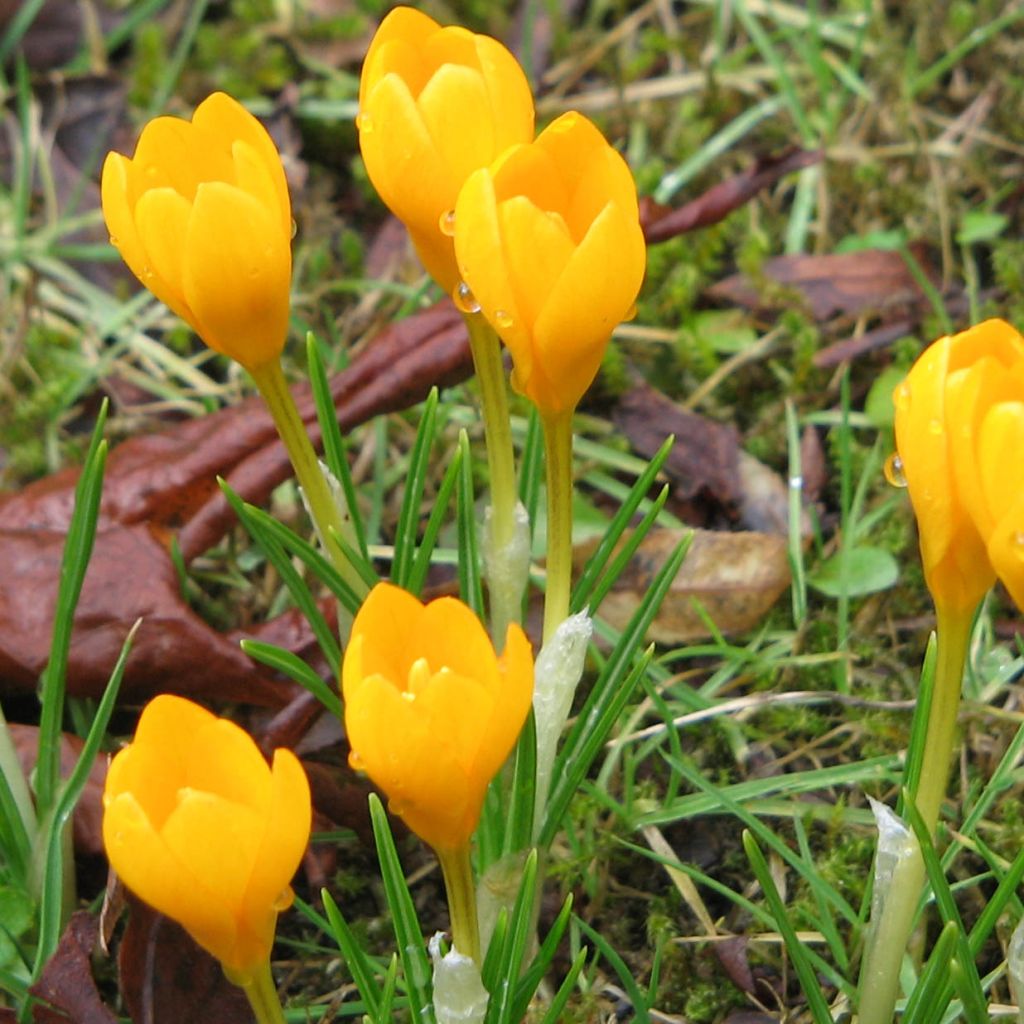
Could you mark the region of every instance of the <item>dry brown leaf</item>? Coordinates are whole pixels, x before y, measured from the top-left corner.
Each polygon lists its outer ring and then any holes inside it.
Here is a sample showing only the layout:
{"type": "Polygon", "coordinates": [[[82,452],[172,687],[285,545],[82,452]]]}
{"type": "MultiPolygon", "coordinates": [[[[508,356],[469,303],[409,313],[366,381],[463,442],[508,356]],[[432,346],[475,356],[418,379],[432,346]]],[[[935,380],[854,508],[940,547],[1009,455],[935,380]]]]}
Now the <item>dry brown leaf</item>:
{"type": "MultiPolygon", "coordinates": [[[[720,631],[728,636],[744,633],[757,625],[791,582],[785,537],[773,534],[749,532],[719,532],[696,529],[688,553],[648,632],[649,639],[668,645],[685,644],[709,636],[709,631],[697,610],[697,600],[720,631]]],[[[598,614],[618,629],[624,628],[651,587],[655,576],[687,531],[655,528],[644,538],[633,558],[601,605],[598,614]]],[[[581,565],[595,545],[581,545],[573,554],[581,565]]]]}

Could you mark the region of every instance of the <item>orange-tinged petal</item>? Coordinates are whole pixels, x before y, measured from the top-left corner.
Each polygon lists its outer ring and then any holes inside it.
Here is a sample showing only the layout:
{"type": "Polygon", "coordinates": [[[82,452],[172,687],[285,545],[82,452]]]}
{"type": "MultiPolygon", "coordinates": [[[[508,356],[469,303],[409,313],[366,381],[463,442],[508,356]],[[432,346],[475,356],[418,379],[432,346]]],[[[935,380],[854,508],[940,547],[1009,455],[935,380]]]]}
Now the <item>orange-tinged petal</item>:
{"type": "Polygon", "coordinates": [[[154,831],[144,810],[131,793],[123,793],[106,803],[103,822],[104,845],[111,865],[125,886],[154,908],[182,924],[208,952],[219,958],[223,952],[233,948],[237,926],[233,909],[217,898],[214,891],[206,888],[204,881],[193,873],[188,863],[184,863],[174,856],[161,835],[154,831]]]}
{"type": "Polygon", "coordinates": [[[270,212],[237,187],[218,182],[205,182],[197,191],[186,241],[184,294],[208,345],[248,367],[258,367],[278,358],[286,337],[289,309],[290,247],[281,237],[270,212]]]}
{"type": "Polygon", "coordinates": [[[299,866],[308,844],[311,827],[311,800],[308,779],[298,759],[288,749],[277,749],[273,758],[269,799],[263,822],[263,834],[258,854],[255,858],[244,895],[244,904],[248,907],[272,906],[280,910],[284,901],[293,897],[289,885],[299,866]]]}
{"type": "Polygon", "coordinates": [[[465,676],[474,676],[487,686],[498,686],[497,659],[489,636],[478,618],[469,607],[455,598],[443,597],[429,603],[408,628],[409,650],[426,659],[433,673],[444,667],[465,676]]]}
{"type": "Polygon", "coordinates": [[[235,177],[238,188],[250,195],[267,211],[276,211],[282,239],[290,240],[292,228],[290,207],[280,161],[270,165],[250,142],[238,139],[232,145],[232,152],[235,168],[235,177]],[[283,200],[281,194],[281,188],[285,189],[283,200]]]}
{"type": "Polygon", "coordinates": [[[401,588],[386,582],[374,587],[361,607],[351,633],[350,648],[358,638],[363,638],[359,654],[359,676],[381,675],[400,688],[404,688],[410,667],[415,659],[409,645],[399,641],[415,624],[423,613],[423,606],[413,595],[401,588]]]}
{"type": "Polygon", "coordinates": [[[534,134],[534,108],[532,92],[519,63],[508,49],[497,41],[487,36],[477,35],[475,41],[478,64],[490,97],[491,121],[495,135],[493,156],[497,156],[507,148],[531,140],[534,134]]]}
{"type": "Polygon", "coordinates": [[[423,604],[389,584],[378,584],[355,617],[342,669],[346,725],[353,767],[366,773],[388,796],[390,808],[435,849],[446,851],[464,847],[475,830],[488,784],[512,750],[532,700],[533,664],[528,641],[517,626],[508,632],[509,651],[499,660],[475,613],[452,597],[423,604]],[[400,660],[405,670],[399,678],[367,672],[369,664],[387,667],[400,660]]]}
{"type": "Polygon", "coordinates": [[[269,803],[271,791],[270,770],[264,758],[248,734],[233,722],[211,716],[211,720],[197,728],[191,747],[187,749],[182,785],[199,791],[216,792],[222,799],[248,807],[254,814],[264,814],[269,803]]]}
{"type": "Polygon", "coordinates": [[[195,939],[237,976],[252,975],[266,960],[272,943],[277,911],[286,904],[289,883],[308,841],[311,811],[308,784],[297,760],[288,751],[277,751],[271,771],[251,738],[236,726],[179,697],[157,697],[143,711],[134,741],[114,758],[105,784],[103,834],[111,863],[127,886],[148,903],[183,925],[195,939]]]}

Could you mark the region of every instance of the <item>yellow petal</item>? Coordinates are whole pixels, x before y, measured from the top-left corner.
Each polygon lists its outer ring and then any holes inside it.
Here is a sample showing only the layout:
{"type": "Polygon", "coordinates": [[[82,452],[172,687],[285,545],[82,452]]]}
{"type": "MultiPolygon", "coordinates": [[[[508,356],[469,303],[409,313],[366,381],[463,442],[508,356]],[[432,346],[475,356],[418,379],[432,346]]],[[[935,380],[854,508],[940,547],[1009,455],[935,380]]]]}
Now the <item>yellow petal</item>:
{"type": "Polygon", "coordinates": [[[988,540],[988,555],[995,569],[1017,607],[1024,613],[1024,490],[1018,490],[1014,503],[1010,506],[1005,515],[993,530],[988,540]]]}
{"type": "Polygon", "coordinates": [[[147,258],[147,274],[142,282],[193,328],[197,330],[196,319],[184,296],[184,252],[192,203],[170,188],[162,187],[146,191],[137,203],[135,211],[136,226],[147,258]]]}
{"type": "Polygon", "coordinates": [[[447,163],[437,150],[417,105],[405,83],[397,75],[387,75],[375,86],[361,111],[360,147],[369,177],[385,202],[400,219],[424,233],[440,232],[439,221],[441,214],[453,207],[461,181],[453,181],[447,163]]]}
{"type": "Polygon", "coordinates": [[[218,958],[234,945],[236,925],[232,910],[192,872],[190,866],[175,857],[160,835],[154,829],[132,793],[121,793],[105,807],[103,823],[104,843],[111,865],[126,887],[155,909],[183,925],[209,952],[218,958]]]}
{"type": "Polygon", "coordinates": [[[1003,521],[1024,491],[1024,403],[1019,401],[998,403],[989,408],[982,422],[977,441],[977,460],[984,498],[995,521],[1003,521]]]}
{"type": "Polygon", "coordinates": [[[491,640],[476,614],[461,601],[450,597],[433,600],[405,627],[409,651],[425,658],[435,673],[443,667],[465,676],[476,678],[487,687],[498,687],[497,660],[491,640]]]}
{"type": "Polygon", "coordinates": [[[274,201],[267,200],[269,205],[277,211],[282,232],[287,239],[291,237],[291,218],[290,201],[285,174],[280,155],[266,128],[240,103],[224,93],[218,92],[212,94],[197,107],[193,116],[193,124],[205,138],[216,139],[230,160],[230,169],[223,174],[211,173],[203,180],[223,180],[249,190],[246,181],[251,181],[252,169],[241,169],[238,146],[241,145],[245,160],[259,164],[272,190],[274,201]]]}
{"type": "Polygon", "coordinates": [[[552,413],[574,408],[594,378],[614,328],[626,317],[637,297],[645,269],[646,249],[639,223],[616,206],[609,203],[597,218],[553,286],[534,327],[534,354],[554,392],[550,400],[552,413]]]}
{"type": "Polygon", "coordinates": [[[381,583],[373,588],[362,605],[353,623],[350,646],[359,638],[361,644],[359,655],[359,671],[364,676],[381,675],[394,685],[403,689],[414,658],[410,644],[398,642],[398,638],[406,636],[408,631],[415,628],[424,611],[423,605],[410,593],[389,583],[381,583]]]}
{"type": "Polygon", "coordinates": [[[455,251],[461,276],[471,287],[483,313],[496,329],[511,351],[517,367],[528,376],[532,371],[531,328],[513,290],[509,285],[512,276],[500,224],[493,179],[485,168],[468,177],[459,195],[456,207],[455,251]],[[504,314],[501,318],[496,317],[499,310],[504,314]]]}
{"type": "Polygon", "coordinates": [[[490,99],[491,119],[494,135],[492,160],[510,146],[530,142],[534,135],[534,106],[532,92],[522,67],[506,47],[488,36],[476,35],[475,40],[477,62],[490,99]]]}
{"type": "Polygon", "coordinates": [[[239,188],[250,195],[266,209],[271,219],[276,219],[282,238],[290,242],[292,229],[290,205],[286,192],[282,203],[278,176],[283,183],[283,172],[279,158],[272,164],[268,163],[254,146],[243,140],[236,140],[231,147],[235,166],[235,178],[239,188]],[[274,175],[275,168],[279,173],[274,175]]]}
{"type": "Polygon", "coordinates": [[[190,202],[194,199],[198,186],[203,182],[213,180],[230,181],[233,177],[233,167],[230,155],[231,138],[211,136],[199,131],[191,122],[175,117],[163,116],[150,121],[143,130],[133,158],[135,194],[129,198],[136,203],[145,191],[158,188],[171,188],[190,202]]]}
{"type": "Polygon", "coordinates": [[[183,786],[214,794],[230,802],[246,806],[255,814],[264,814],[269,804],[271,792],[270,768],[250,736],[233,722],[215,717],[197,730],[187,751],[182,782],[183,786]]]}
{"type": "Polygon", "coordinates": [[[495,155],[495,134],[491,114],[490,99],[481,75],[474,69],[455,64],[446,64],[433,75],[418,97],[417,105],[434,147],[441,155],[447,172],[444,191],[436,196],[437,220],[446,210],[454,208],[459,189],[470,173],[490,163],[495,155]]]}
{"type": "MultiPolygon", "coordinates": [[[[414,68],[418,71],[422,64],[418,55],[424,44],[440,27],[437,22],[425,14],[412,8],[402,6],[395,8],[384,18],[375,34],[365,57],[360,83],[359,105],[362,112],[365,108],[365,102],[368,94],[383,76],[395,70],[403,74],[412,74],[414,68]]],[[[414,94],[417,94],[423,83],[415,85],[414,94]]]]}
{"type": "Polygon", "coordinates": [[[274,755],[271,777],[271,790],[267,809],[263,819],[263,835],[259,851],[254,861],[243,899],[248,915],[259,914],[262,908],[274,906],[282,910],[280,904],[290,895],[289,884],[297,870],[308,845],[311,827],[311,801],[308,780],[299,760],[288,749],[278,749],[274,755]]]}
{"type": "Polygon", "coordinates": [[[248,367],[258,367],[280,356],[286,336],[289,310],[290,270],[290,247],[282,238],[276,222],[264,207],[238,188],[218,182],[206,182],[196,192],[186,243],[184,293],[206,344],[248,367]]]}

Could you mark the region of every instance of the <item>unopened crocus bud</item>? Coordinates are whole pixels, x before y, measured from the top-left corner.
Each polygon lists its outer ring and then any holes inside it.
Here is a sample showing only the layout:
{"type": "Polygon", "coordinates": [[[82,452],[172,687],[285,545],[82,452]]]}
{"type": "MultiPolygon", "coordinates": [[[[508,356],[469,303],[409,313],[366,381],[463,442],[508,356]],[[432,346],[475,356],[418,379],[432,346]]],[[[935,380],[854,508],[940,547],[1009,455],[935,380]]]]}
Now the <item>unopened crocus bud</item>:
{"type": "Polygon", "coordinates": [[[571,412],[594,379],[615,326],[630,315],[644,276],[647,249],[639,221],[635,182],[625,161],[586,117],[571,111],[552,122],[532,144],[515,146],[486,168],[471,174],[456,203],[455,244],[460,274],[485,316],[511,351],[514,364],[512,382],[547,418],[571,412]]]}
{"type": "Polygon", "coordinates": [[[993,318],[957,334],[940,338],[925,350],[894,394],[897,453],[918,522],[926,580],[937,605],[951,612],[968,616],[998,575],[1019,607],[1024,608],[1024,339],[1009,323],[993,318]]]}
{"type": "Polygon", "coordinates": [[[503,654],[499,657],[473,610],[454,598],[441,598],[424,605],[411,594],[390,584],[380,583],[372,591],[356,615],[343,665],[342,684],[352,767],[365,772],[388,796],[390,809],[440,854],[465,849],[478,823],[487,786],[512,751],[530,708],[533,686],[533,660],[529,642],[519,625],[509,625],[503,654]]]}
{"type": "Polygon", "coordinates": [[[233,98],[216,92],[197,107],[190,121],[164,116],[151,120],[143,129],[133,157],[108,153],[102,173],[102,207],[112,242],[137,278],[195,330],[208,346],[252,370],[277,359],[286,340],[289,312],[292,219],[289,195],[280,156],[264,127],[233,98]]]}
{"type": "Polygon", "coordinates": [[[428,16],[409,7],[397,7],[384,18],[366,54],[360,82],[358,127],[360,147],[370,179],[388,207],[405,223],[425,267],[449,295],[459,283],[452,241],[455,202],[468,174],[490,163],[508,146],[532,140],[534,127],[533,98],[524,73],[512,54],[498,40],[455,26],[443,28],[428,16]]]}
{"type": "Polygon", "coordinates": [[[285,748],[276,751],[270,767],[251,738],[243,729],[182,698],[161,694],[143,709],[133,742],[118,753],[110,765],[104,792],[103,837],[110,863],[125,885],[145,902],[182,925],[200,945],[220,961],[234,982],[245,985],[268,965],[278,915],[293,899],[290,883],[309,841],[311,818],[310,791],[305,773],[295,756],[285,748]]]}

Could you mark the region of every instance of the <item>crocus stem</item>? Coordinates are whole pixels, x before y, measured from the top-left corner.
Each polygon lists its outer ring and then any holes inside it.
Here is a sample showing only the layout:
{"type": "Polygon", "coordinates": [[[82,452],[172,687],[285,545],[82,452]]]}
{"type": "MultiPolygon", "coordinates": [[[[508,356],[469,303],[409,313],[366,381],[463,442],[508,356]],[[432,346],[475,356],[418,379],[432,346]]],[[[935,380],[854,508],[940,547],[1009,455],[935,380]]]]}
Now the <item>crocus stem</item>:
{"type": "Polygon", "coordinates": [[[322,542],[334,566],[351,589],[359,596],[364,596],[368,588],[332,538],[332,531],[353,547],[357,545],[351,524],[342,516],[320,465],[283,374],[279,359],[249,370],[267,405],[286,450],[322,542]]]}
{"type": "MultiPolygon", "coordinates": [[[[937,616],[937,646],[935,675],[928,715],[919,783],[913,796],[918,810],[930,834],[934,834],[942,802],[948,783],[963,673],[973,618],[972,611],[950,611],[939,608],[937,616]]],[[[859,1024],[890,1024],[899,988],[899,972],[911,933],[925,878],[925,871],[920,851],[901,859],[895,871],[878,921],[873,921],[870,945],[865,955],[860,981],[859,1024]]]]}
{"type": "Polygon", "coordinates": [[[566,413],[543,417],[547,498],[547,531],[546,586],[544,610],[543,640],[546,644],[557,628],[569,615],[572,567],[572,497],[573,491],[572,468],[572,410],[566,413]]]}
{"type": "Polygon", "coordinates": [[[242,988],[248,998],[258,1024],[285,1024],[285,1018],[273,979],[268,961],[252,975],[241,979],[228,975],[231,980],[242,988]]]}
{"type": "Polygon", "coordinates": [[[935,677],[926,730],[926,739],[918,786],[913,799],[930,833],[934,833],[942,801],[947,788],[960,700],[962,679],[973,619],[973,610],[951,612],[941,608],[937,609],[936,657],[935,677]]]}
{"type": "MultiPolygon", "coordinates": [[[[500,559],[513,543],[515,531],[516,478],[505,374],[498,336],[481,314],[465,314],[465,318],[480,393],[490,482],[490,494],[489,545],[494,559],[500,559]]],[[[508,623],[519,621],[525,575],[518,583],[516,574],[504,572],[499,567],[488,580],[491,606],[492,635],[496,644],[503,644],[508,623]]]]}
{"type": "Polygon", "coordinates": [[[480,964],[480,942],[475,887],[469,849],[468,845],[452,851],[436,851],[441,866],[446,888],[454,947],[462,954],[480,964]]]}

